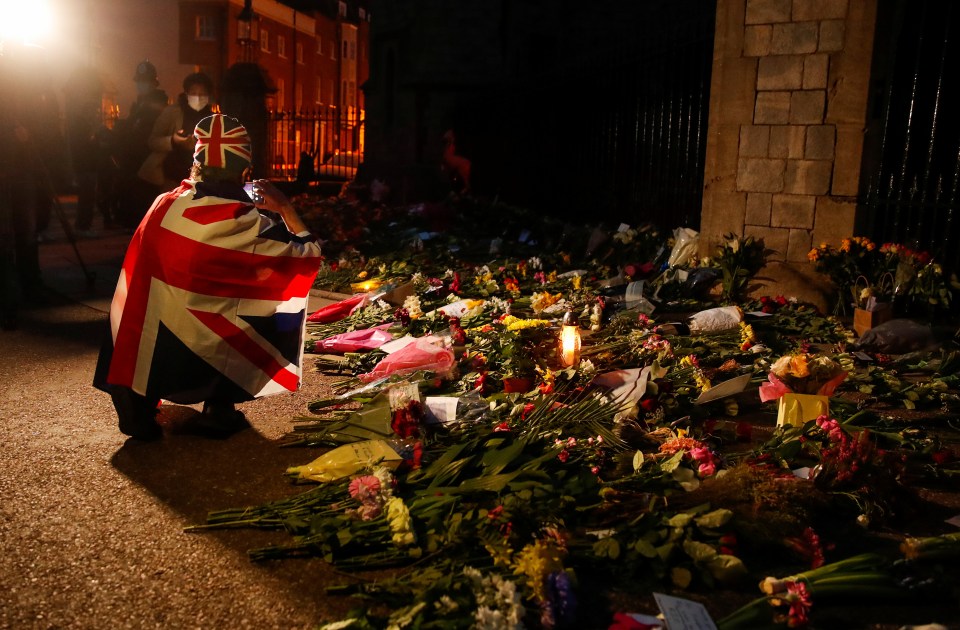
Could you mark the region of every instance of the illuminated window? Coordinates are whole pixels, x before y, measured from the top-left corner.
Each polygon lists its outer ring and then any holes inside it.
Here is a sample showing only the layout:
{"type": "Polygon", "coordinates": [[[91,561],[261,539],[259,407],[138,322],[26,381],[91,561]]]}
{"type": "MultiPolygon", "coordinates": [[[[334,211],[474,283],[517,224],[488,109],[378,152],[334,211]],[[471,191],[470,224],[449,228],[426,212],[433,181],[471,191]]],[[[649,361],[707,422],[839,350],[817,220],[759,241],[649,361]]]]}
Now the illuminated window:
{"type": "Polygon", "coordinates": [[[284,36],[278,34],[277,39],[277,52],[278,56],[282,58],[286,58],[286,47],[285,45],[286,41],[284,36]]]}
{"type": "Polygon", "coordinates": [[[301,43],[296,43],[296,59],[297,63],[302,64],[304,63],[303,46],[301,43]]]}
{"type": "Polygon", "coordinates": [[[212,17],[205,15],[198,15],[195,19],[195,40],[209,41],[216,40],[216,26],[212,17]]]}
{"type": "Polygon", "coordinates": [[[270,51],[270,41],[269,32],[261,28],[260,33],[260,49],[262,52],[269,53],[270,51]]]}

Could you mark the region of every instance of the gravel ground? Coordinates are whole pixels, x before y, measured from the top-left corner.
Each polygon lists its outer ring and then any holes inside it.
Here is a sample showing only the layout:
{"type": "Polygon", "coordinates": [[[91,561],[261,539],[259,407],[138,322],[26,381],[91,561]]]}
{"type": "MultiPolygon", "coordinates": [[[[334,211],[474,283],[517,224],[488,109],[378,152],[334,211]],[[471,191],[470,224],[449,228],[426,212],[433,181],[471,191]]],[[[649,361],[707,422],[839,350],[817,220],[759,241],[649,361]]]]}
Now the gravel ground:
{"type": "MultiPolygon", "coordinates": [[[[189,407],[164,408],[163,417],[169,429],[163,441],[148,444],[129,441],[118,431],[110,398],[90,385],[106,317],[104,310],[52,295],[52,303],[24,312],[19,330],[0,333],[0,459],[0,628],[312,628],[320,621],[340,618],[351,606],[349,599],[326,600],[324,587],[344,580],[318,559],[255,564],[247,560],[246,549],[288,540],[282,532],[232,531],[185,533],[183,528],[203,522],[209,510],[262,503],[304,490],[291,486],[282,473],[288,466],[306,463],[318,455],[315,450],[278,448],[278,439],[291,428],[290,417],[306,413],[306,402],[330,391],[322,376],[307,370],[302,391],[254,401],[241,406],[253,427],[226,440],[205,439],[182,431],[189,407]]],[[[98,294],[108,295],[126,239],[118,236],[80,243],[87,265],[98,273],[98,294]]],[[[65,281],[82,283],[83,278],[66,243],[42,249],[45,280],[52,285],[65,281]]]]}

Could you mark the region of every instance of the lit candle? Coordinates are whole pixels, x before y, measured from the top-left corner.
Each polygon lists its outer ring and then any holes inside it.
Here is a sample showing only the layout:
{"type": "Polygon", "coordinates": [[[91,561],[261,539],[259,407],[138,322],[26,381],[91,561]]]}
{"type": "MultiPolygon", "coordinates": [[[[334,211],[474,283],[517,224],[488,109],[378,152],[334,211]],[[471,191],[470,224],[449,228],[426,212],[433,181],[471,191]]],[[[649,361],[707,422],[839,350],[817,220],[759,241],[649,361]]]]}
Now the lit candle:
{"type": "Polygon", "coordinates": [[[560,336],[560,361],[563,367],[569,367],[577,365],[580,359],[581,340],[579,323],[572,312],[568,311],[563,317],[560,336]]]}

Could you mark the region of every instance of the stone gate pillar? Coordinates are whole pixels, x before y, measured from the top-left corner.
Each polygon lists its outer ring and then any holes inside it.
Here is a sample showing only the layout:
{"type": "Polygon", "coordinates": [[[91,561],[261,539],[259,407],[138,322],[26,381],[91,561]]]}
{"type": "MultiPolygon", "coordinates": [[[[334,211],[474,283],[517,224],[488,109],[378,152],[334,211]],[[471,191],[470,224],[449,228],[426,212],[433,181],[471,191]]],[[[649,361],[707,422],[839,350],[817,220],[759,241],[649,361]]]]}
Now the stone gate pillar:
{"type": "Polygon", "coordinates": [[[786,293],[820,303],[815,276],[806,256],[812,246],[853,235],[876,14],[876,0],[718,0],[701,221],[701,255],[710,255],[724,233],[761,237],[774,253],[762,274],[778,286],[762,292],[786,293]]]}

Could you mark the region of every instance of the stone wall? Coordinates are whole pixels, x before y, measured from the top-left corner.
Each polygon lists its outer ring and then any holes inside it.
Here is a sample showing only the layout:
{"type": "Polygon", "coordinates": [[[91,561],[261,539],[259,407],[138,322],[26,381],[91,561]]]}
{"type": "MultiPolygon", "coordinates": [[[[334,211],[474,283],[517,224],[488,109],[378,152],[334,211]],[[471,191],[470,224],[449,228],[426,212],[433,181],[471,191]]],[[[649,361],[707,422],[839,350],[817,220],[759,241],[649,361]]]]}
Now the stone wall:
{"type": "Polygon", "coordinates": [[[764,274],[780,293],[788,292],[817,301],[816,281],[806,257],[813,244],[833,242],[853,234],[877,0],[718,0],[701,226],[701,253],[708,256],[725,232],[760,237],[773,252],[764,274]]]}

